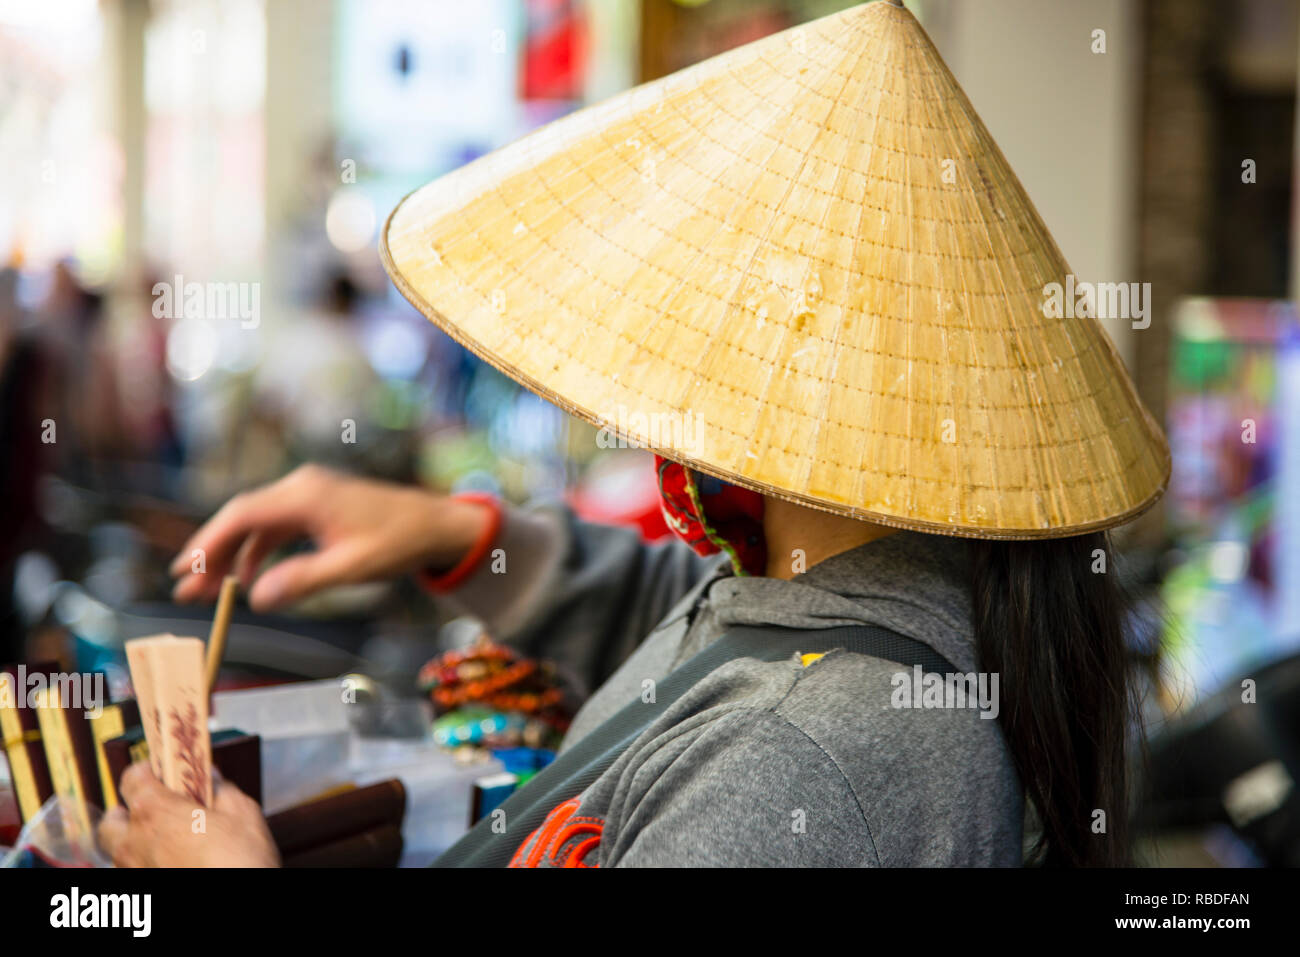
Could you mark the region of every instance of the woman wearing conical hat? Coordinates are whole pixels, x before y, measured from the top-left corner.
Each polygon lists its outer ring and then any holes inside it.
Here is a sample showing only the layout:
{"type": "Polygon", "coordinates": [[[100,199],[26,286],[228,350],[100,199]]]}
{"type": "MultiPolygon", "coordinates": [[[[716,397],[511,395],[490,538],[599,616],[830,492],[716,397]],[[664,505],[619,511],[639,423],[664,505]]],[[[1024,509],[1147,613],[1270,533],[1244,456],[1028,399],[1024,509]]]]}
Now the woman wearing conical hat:
{"type": "MultiPolygon", "coordinates": [[[[272,608],[326,586],[416,572],[524,653],[557,661],[589,693],[557,760],[442,861],[540,866],[729,865],[1018,865],[1027,818],[1038,861],[1076,866],[1125,862],[1129,690],[1120,594],[1105,532],[1151,506],[1168,482],[1169,451],[1097,321],[1049,306],[1047,291],[1071,272],[1015,176],[920,26],[902,6],[878,1],[763,40],[571,116],[413,193],[392,214],[381,246],[390,276],[415,307],[476,354],[569,412],[655,451],[666,517],[687,544],[643,545],[633,532],[581,523],[562,507],[523,509],[375,484],[310,468],[232,502],[196,535],[177,561],[179,599],[212,598],[225,571],[238,565],[256,607],[272,608]],[[256,573],[269,549],[293,537],[313,538],[319,549],[256,573]],[[189,575],[191,549],[206,550],[207,574],[189,575]]],[[[136,847],[130,819],[114,817],[106,828],[118,848],[136,847]]]]}

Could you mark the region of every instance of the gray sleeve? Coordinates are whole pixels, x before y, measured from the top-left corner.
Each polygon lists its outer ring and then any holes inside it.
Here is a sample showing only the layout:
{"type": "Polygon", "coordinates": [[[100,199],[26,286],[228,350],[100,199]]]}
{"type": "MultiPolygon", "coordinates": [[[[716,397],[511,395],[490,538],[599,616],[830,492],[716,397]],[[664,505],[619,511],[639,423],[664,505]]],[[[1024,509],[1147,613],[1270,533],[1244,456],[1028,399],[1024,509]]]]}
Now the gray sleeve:
{"type": "Polygon", "coordinates": [[[529,509],[507,508],[496,542],[480,568],[444,600],[452,610],[481,618],[492,636],[528,655],[554,661],[574,684],[583,699],[604,682],[681,598],[716,566],[715,560],[701,557],[679,540],[647,545],[635,529],[582,522],[562,505],[529,509]]]}
{"type": "Polygon", "coordinates": [[[878,862],[874,841],[850,786],[834,762],[817,744],[776,712],[744,708],[687,729],[630,766],[622,776],[609,811],[600,851],[602,867],[662,866],[666,867],[875,866],[878,862]]]}

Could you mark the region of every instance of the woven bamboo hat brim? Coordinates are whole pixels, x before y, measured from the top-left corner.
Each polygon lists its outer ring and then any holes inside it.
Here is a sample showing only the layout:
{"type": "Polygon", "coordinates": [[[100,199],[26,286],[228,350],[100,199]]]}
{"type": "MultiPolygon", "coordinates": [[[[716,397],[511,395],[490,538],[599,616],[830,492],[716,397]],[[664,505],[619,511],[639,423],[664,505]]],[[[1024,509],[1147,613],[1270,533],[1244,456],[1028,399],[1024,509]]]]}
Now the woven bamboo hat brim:
{"type": "Polygon", "coordinates": [[[1061,317],[1045,307],[1045,285],[1065,282],[1070,270],[1023,188],[925,32],[904,7],[877,1],[753,43],[569,116],[410,194],[389,217],[381,244],[386,268],[403,295],[447,333],[517,381],[577,416],[711,475],[784,499],[887,525],[951,535],[1009,539],[1064,536],[1121,524],[1154,503],[1168,482],[1169,449],[1097,319],[1061,317]]]}

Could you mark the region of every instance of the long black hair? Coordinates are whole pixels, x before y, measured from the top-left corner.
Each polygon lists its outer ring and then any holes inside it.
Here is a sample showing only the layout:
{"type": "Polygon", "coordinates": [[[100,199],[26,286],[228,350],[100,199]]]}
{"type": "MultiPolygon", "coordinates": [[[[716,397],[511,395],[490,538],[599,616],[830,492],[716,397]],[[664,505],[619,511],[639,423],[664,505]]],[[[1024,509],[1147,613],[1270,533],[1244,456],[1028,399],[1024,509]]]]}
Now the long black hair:
{"type": "Polygon", "coordinates": [[[1135,700],[1125,637],[1126,595],[1118,580],[1108,537],[1103,532],[1068,538],[1031,541],[972,541],[972,584],[975,637],[983,671],[1000,674],[999,720],[1022,783],[1042,826],[1028,862],[1049,866],[1121,866],[1129,863],[1129,735],[1135,700]]]}

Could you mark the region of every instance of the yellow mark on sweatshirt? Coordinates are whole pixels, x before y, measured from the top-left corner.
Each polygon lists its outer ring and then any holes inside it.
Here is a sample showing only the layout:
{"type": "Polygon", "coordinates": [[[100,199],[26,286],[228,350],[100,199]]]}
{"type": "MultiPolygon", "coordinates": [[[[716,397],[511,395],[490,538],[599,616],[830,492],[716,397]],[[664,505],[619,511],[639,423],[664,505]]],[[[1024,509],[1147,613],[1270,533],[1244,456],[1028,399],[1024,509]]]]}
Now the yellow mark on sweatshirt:
{"type": "Polygon", "coordinates": [[[803,667],[807,667],[824,656],[825,653],[809,653],[801,655],[801,660],[803,667]]]}

